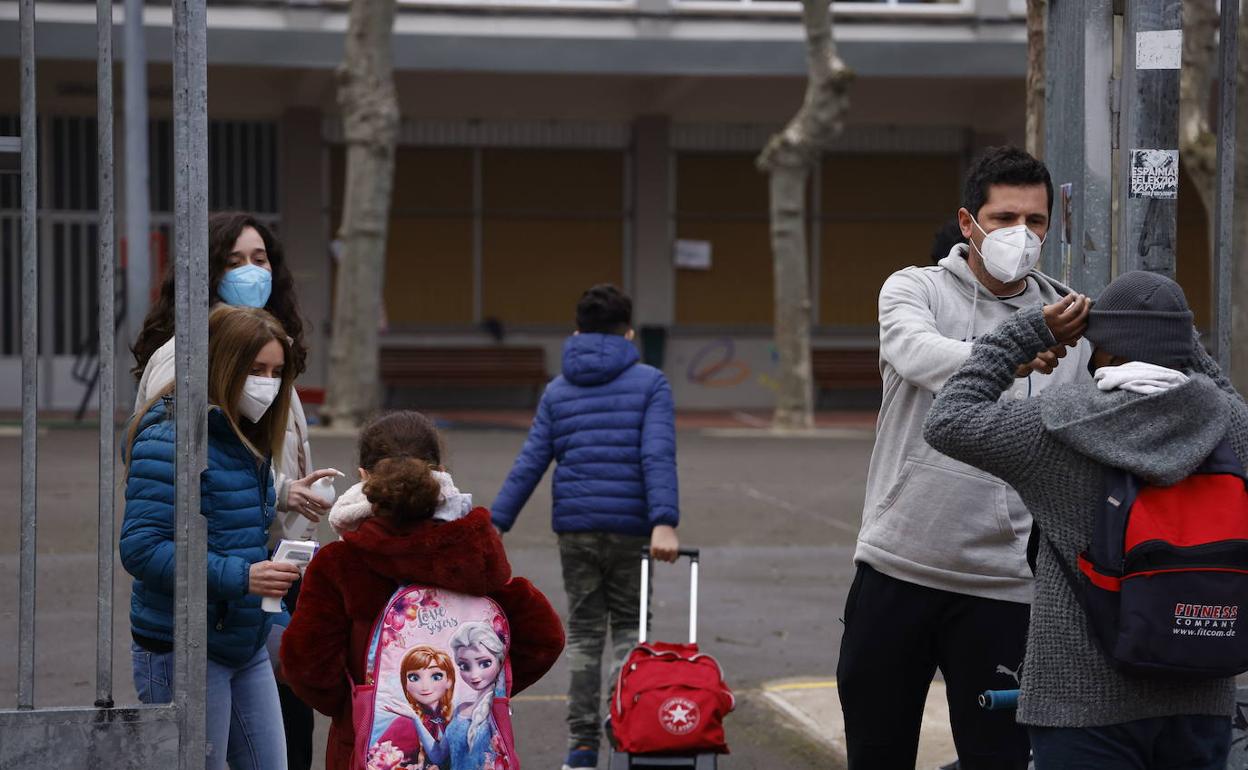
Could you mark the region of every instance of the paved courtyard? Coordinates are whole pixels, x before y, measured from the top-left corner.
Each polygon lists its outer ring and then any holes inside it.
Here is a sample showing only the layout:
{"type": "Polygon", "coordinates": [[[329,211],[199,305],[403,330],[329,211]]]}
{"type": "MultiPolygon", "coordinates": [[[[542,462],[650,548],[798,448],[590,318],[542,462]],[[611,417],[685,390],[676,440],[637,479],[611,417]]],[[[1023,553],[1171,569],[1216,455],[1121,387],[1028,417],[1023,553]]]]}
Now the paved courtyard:
{"type": "MultiPolygon", "coordinates": [[[[834,674],[841,627],[837,619],[852,574],[851,558],[871,440],[869,428],[840,427],[811,438],[775,438],[750,431],[681,430],[679,444],[683,542],[703,550],[700,637],[704,650],[719,657],[740,700],[727,725],[733,753],[721,765],[735,770],[836,767],[828,743],[811,739],[798,716],[775,709],[763,686],[783,681],[802,687],[824,687],[834,674]]],[[[95,573],[97,440],[95,430],[62,428],[44,430],[40,437],[36,699],[39,705],[82,705],[94,700],[95,573]]],[[[20,485],[20,438],[10,430],[0,437],[0,499],[5,500],[7,526],[0,528],[0,691],[11,705],[16,689],[18,500],[20,485]]],[[[459,487],[489,505],[524,438],[522,430],[451,428],[445,431],[449,465],[459,487]]],[[[563,756],[566,670],[562,662],[516,703],[517,739],[525,768],[557,768],[563,756]]],[[[549,514],[549,479],[537,491],[505,542],[516,573],[531,578],[562,612],[565,605],[549,514]]],[[[687,613],[687,566],[660,565],[656,578],[656,638],[683,640],[687,613]]],[[[115,581],[115,673],[117,702],[135,702],[130,676],[128,625],[129,578],[118,564],[115,581]]],[[[321,433],[312,438],[317,466],[332,466],[354,474],[354,441],[349,437],[321,433]]]]}

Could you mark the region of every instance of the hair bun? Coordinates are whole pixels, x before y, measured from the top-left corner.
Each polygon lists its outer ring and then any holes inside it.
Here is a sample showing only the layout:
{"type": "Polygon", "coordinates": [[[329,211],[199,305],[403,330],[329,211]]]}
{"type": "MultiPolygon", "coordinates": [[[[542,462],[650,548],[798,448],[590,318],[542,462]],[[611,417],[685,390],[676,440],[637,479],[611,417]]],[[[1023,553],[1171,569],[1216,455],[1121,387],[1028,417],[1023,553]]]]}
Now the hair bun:
{"type": "Polygon", "coordinates": [[[388,457],[377,462],[363,488],[366,498],[375,505],[380,513],[401,521],[411,521],[429,519],[437,508],[442,487],[432,474],[434,467],[425,461],[410,457],[388,457]]]}

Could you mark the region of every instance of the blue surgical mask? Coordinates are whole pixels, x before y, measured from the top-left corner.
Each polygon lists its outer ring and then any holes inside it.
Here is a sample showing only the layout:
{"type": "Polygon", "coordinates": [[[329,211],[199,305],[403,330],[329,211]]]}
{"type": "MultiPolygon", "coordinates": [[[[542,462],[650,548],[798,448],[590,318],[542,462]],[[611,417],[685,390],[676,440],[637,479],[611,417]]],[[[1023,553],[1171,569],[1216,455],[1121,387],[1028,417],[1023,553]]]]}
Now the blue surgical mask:
{"type": "Polygon", "coordinates": [[[222,278],[217,290],[218,296],[229,305],[258,308],[264,308],[270,296],[272,287],[272,276],[269,270],[250,264],[227,271],[222,278]]]}

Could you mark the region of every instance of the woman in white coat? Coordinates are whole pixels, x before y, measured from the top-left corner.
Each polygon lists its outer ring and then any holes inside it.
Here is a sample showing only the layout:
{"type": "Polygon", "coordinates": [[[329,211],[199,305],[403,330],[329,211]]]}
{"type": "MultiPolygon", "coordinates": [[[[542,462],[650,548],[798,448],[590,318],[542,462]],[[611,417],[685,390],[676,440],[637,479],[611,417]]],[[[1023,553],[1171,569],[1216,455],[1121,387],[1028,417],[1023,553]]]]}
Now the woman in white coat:
{"type": "MultiPolygon", "coordinates": [[[[307,351],[303,339],[303,328],[292,278],[279,242],[264,224],[246,212],[216,213],[209,217],[209,303],[264,308],[281,323],[290,341],[291,355],[287,365],[296,377],[304,371],[307,351]]],[[[297,393],[292,389],[281,462],[274,467],[277,513],[270,531],[270,549],[282,538],[314,539],[320,518],[327,513],[331,504],[312,492],[311,485],[320,478],[339,474],[334,469],[313,469],[305,413],[297,393]]],[[[132,350],[135,357],[134,377],[138,378],[136,411],[173,382],[175,371],[174,342],[174,283],[172,270],[166,271],[158,299],[153,305],[132,350]]],[[[283,686],[280,690],[291,770],[311,767],[312,712],[283,686]]],[[[298,583],[287,597],[287,606],[293,613],[298,591],[298,583]]]]}

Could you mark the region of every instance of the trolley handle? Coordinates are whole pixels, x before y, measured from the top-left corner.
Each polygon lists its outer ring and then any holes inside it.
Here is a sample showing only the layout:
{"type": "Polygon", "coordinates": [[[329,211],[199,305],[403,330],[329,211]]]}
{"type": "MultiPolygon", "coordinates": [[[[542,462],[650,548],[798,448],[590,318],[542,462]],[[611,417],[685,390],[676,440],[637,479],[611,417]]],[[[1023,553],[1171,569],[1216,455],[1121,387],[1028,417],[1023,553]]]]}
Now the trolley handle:
{"type": "MultiPolygon", "coordinates": [[[[687,556],[690,560],[690,600],[689,623],[689,644],[696,644],[697,638],[698,594],[698,578],[700,554],[699,548],[678,548],[678,558],[687,556]]],[[[650,561],[651,555],[649,546],[642,546],[641,551],[641,581],[639,627],[639,643],[647,642],[647,626],[649,610],[650,575],[650,561]]]]}
{"type": "MultiPolygon", "coordinates": [[[[682,547],[678,549],[678,558],[683,557],[687,557],[694,561],[698,560],[700,556],[700,549],[692,548],[682,547]]],[[[643,559],[650,559],[650,546],[646,545],[641,548],[641,554],[643,559]]]]}

